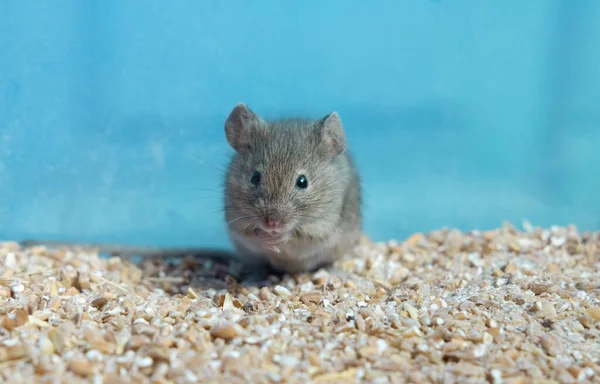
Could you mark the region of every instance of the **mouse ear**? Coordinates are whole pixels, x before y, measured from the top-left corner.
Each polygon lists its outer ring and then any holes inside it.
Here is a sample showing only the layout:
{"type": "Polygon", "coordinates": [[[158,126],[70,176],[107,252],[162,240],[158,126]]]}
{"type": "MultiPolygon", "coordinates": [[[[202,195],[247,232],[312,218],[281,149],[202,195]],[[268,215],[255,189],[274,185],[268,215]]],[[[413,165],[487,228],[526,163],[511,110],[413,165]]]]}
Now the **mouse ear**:
{"type": "Polygon", "coordinates": [[[262,124],[262,119],[257,115],[248,107],[244,104],[240,103],[231,111],[225,123],[225,132],[227,140],[231,147],[238,152],[248,149],[253,135],[258,131],[262,124]]]}
{"type": "Polygon", "coordinates": [[[328,153],[334,157],[340,154],[346,150],[346,141],[345,134],[341,120],[338,113],[334,111],[328,115],[321,119],[319,126],[320,126],[320,131],[321,139],[328,153]]]}

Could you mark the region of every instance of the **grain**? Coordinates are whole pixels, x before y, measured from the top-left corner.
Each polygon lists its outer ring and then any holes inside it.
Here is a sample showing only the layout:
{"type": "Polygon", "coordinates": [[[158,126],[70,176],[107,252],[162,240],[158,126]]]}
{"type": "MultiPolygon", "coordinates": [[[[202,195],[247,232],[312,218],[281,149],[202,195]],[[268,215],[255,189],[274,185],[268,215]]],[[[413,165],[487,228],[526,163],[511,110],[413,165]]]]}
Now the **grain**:
{"type": "Polygon", "coordinates": [[[273,277],[259,284],[235,280],[235,264],[185,260],[176,265],[159,260],[145,260],[138,266],[117,257],[106,259],[87,249],[20,248],[15,242],[0,243],[0,382],[87,382],[124,383],[256,382],[319,383],[455,382],[532,383],[593,382],[600,376],[600,293],[599,234],[579,232],[573,227],[535,228],[529,224],[523,232],[508,224],[494,230],[463,232],[447,229],[415,234],[404,241],[374,243],[365,238],[351,257],[319,272],[273,277]]]}

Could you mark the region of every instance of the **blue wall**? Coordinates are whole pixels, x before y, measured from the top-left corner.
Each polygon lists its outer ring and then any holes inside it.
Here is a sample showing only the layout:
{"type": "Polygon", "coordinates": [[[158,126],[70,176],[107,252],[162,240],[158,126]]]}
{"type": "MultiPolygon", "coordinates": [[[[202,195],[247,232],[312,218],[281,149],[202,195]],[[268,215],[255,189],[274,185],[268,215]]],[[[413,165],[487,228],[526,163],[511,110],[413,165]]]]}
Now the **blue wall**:
{"type": "Polygon", "coordinates": [[[508,219],[518,224],[524,217],[539,225],[575,223],[582,229],[599,229],[600,146],[600,1],[540,0],[483,1],[312,1],[300,3],[277,1],[74,1],[22,0],[0,4],[0,238],[37,237],[167,245],[226,246],[219,191],[224,166],[232,152],[225,141],[222,123],[233,106],[242,100],[262,115],[302,114],[316,118],[336,109],[341,115],[364,180],[366,232],[377,241],[446,226],[464,229],[493,227],[508,219]]]}

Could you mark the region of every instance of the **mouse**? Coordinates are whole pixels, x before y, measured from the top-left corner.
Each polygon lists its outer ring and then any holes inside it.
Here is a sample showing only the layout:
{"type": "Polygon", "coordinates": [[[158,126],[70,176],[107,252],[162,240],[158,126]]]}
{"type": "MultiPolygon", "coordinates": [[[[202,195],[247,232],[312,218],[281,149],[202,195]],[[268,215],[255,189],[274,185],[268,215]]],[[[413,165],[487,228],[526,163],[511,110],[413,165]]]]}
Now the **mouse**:
{"type": "Polygon", "coordinates": [[[230,160],[225,179],[224,194],[224,211],[229,237],[239,256],[249,263],[267,263],[273,270],[288,273],[308,272],[329,265],[350,252],[358,243],[362,234],[361,193],[360,177],[348,147],[345,131],[339,114],[334,111],[319,119],[287,118],[272,120],[265,120],[244,103],[239,103],[231,111],[225,123],[225,133],[227,141],[235,153],[230,160]]]}
{"type": "MultiPolygon", "coordinates": [[[[319,119],[289,118],[265,120],[243,103],[238,103],[230,112],[224,124],[225,138],[234,152],[227,167],[223,188],[223,210],[228,236],[236,252],[195,248],[180,248],[140,247],[112,244],[89,244],[61,241],[25,240],[20,243],[25,247],[40,245],[59,247],[80,246],[95,248],[99,252],[125,257],[160,258],[179,258],[190,256],[212,259],[222,262],[240,261],[244,270],[265,271],[276,274],[310,272],[329,265],[350,252],[359,242],[362,234],[361,189],[360,178],[347,144],[345,131],[339,114],[334,111],[319,119]]],[[[243,276],[254,276],[247,271],[243,276]]]]}

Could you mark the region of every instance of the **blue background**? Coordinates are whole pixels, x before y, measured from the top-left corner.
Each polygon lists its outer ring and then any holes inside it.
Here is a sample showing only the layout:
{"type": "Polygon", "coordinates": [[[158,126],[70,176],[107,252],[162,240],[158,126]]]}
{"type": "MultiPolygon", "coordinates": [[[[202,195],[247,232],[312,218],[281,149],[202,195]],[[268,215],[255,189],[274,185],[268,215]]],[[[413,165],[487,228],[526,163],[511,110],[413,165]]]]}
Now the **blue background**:
{"type": "Polygon", "coordinates": [[[365,197],[365,232],[375,240],[401,238],[415,231],[427,231],[445,226],[465,229],[497,227],[506,219],[518,225],[526,218],[536,225],[575,224],[581,229],[600,228],[600,101],[600,0],[427,1],[202,1],[65,1],[20,0],[0,3],[0,239],[41,238],[160,245],[228,246],[220,207],[223,170],[232,151],[224,140],[223,123],[231,108],[241,100],[266,117],[290,114],[319,117],[334,110],[339,111],[363,178],[365,197]]]}

